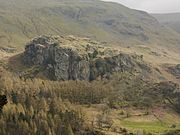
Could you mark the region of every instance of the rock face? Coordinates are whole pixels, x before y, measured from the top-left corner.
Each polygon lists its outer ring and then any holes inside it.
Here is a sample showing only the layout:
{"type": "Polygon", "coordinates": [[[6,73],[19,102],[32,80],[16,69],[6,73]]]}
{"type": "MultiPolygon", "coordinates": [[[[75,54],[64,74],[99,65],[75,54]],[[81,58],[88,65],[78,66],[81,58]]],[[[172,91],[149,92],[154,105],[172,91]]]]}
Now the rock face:
{"type": "Polygon", "coordinates": [[[144,71],[149,72],[150,68],[143,62],[141,56],[134,55],[130,55],[122,53],[119,50],[106,47],[103,47],[101,43],[96,42],[86,38],[78,38],[71,36],[66,37],[50,36],[41,36],[34,39],[27,44],[25,48],[24,57],[24,63],[31,66],[34,65],[39,65],[45,67],[45,71],[50,79],[55,80],[94,80],[100,77],[107,77],[115,72],[134,71],[144,71]]]}
{"type": "Polygon", "coordinates": [[[169,67],[169,70],[171,73],[172,74],[178,79],[180,79],[180,64],[175,65],[177,66],[173,66],[169,67]]]}

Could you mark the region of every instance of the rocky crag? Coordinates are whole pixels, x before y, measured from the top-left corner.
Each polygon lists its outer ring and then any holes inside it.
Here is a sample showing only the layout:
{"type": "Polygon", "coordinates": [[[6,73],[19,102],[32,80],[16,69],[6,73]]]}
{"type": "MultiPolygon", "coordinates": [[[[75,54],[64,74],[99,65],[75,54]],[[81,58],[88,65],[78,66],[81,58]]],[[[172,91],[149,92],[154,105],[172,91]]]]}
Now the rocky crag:
{"type": "Polygon", "coordinates": [[[171,66],[168,68],[170,73],[174,75],[177,79],[180,79],[180,64],[178,64],[174,66],[171,66]]]}
{"type": "Polygon", "coordinates": [[[64,36],[41,36],[36,38],[35,38],[26,45],[23,60],[25,64],[30,66],[37,65],[41,66],[45,68],[44,72],[50,79],[55,80],[87,80],[89,81],[97,79],[99,77],[108,77],[112,74],[116,72],[126,72],[124,71],[133,72],[142,72],[147,73],[152,70],[145,64],[143,60],[143,56],[140,56],[133,54],[132,55],[123,53],[120,50],[111,48],[104,44],[99,42],[93,41],[87,38],[79,38],[72,36],[62,37],[64,36]]]}

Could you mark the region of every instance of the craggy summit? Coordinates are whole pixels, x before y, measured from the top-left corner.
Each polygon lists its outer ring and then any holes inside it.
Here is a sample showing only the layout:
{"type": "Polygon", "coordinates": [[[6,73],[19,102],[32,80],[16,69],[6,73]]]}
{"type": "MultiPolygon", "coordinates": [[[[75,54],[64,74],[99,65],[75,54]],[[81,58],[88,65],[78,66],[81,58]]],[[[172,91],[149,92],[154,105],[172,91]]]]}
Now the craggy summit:
{"type": "Polygon", "coordinates": [[[122,72],[126,71],[130,72],[135,71],[150,71],[149,67],[145,64],[144,64],[142,56],[125,54],[126,53],[121,53],[121,51],[117,49],[113,49],[112,47],[107,47],[102,43],[90,40],[91,39],[71,36],[64,37],[62,36],[42,36],[35,38],[26,45],[24,55],[24,63],[27,65],[39,65],[45,67],[45,72],[48,77],[53,80],[93,80],[99,77],[107,77],[115,72],[122,72]]]}

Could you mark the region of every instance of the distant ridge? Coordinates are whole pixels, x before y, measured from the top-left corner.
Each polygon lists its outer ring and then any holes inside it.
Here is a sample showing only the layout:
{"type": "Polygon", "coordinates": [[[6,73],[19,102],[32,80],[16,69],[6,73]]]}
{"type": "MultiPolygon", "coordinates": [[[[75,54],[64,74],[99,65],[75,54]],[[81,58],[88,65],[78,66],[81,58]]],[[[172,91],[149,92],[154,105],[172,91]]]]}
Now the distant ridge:
{"type": "Polygon", "coordinates": [[[180,33],[180,13],[169,13],[167,14],[152,14],[159,22],[165,25],[166,25],[174,30],[179,33],[180,33]]]}

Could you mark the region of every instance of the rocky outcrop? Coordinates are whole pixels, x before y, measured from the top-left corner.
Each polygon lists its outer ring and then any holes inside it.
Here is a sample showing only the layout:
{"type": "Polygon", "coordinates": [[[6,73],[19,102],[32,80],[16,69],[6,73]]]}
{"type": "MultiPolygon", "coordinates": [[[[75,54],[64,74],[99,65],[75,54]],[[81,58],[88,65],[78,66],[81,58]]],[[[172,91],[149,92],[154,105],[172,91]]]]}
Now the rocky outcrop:
{"type": "Polygon", "coordinates": [[[170,66],[169,69],[170,73],[174,75],[177,79],[180,79],[180,64],[175,65],[177,66],[170,66]]]}
{"type": "Polygon", "coordinates": [[[34,39],[29,43],[26,46],[24,54],[24,63],[27,65],[39,65],[45,67],[45,72],[48,77],[53,80],[94,80],[100,77],[107,77],[115,72],[119,72],[130,71],[128,72],[136,71],[143,72],[141,71],[149,72],[150,68],[144,63],[141,56],[135,55],[131,55],[122,53],[118,50],[107,47],[103,47],[101,43],[96,42],[86,38],[78,38],[71,36],[66,37],[50,36],[41,36],[34,39]]]}

